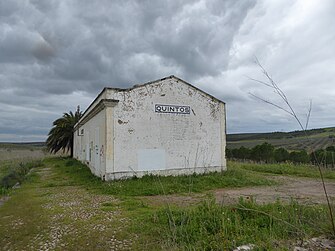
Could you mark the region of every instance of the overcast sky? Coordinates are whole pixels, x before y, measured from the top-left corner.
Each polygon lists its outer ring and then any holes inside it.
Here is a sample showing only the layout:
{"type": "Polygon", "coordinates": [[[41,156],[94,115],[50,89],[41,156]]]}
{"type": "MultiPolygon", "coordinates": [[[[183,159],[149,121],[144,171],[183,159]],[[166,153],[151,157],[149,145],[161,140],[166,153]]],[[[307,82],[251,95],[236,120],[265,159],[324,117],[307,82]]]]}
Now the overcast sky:
{"type": "Polygon", "coordinates": [[[78,105],[85,110],[104,86],[126,87],[172,75],[176,75],[226,102],[228,111],[227,122],[229,133],[248,132],[287,131],[299,129],[297,125],[287,114],[252,97],[249,93],[280,103],[276,95],[265,86],[253,82],[249,78],[265,80],[254,61],[256,56],[286,94],[299,116],[304,122],[308,108],[309,100],[313,101],[310,128],[334,126],[335,116],[335,0],[329,0],[291,0],[251,1],[243,0],[175,1],[47,0],[0,0],[0,141],[44,141],[53,121],[78,105]]]}

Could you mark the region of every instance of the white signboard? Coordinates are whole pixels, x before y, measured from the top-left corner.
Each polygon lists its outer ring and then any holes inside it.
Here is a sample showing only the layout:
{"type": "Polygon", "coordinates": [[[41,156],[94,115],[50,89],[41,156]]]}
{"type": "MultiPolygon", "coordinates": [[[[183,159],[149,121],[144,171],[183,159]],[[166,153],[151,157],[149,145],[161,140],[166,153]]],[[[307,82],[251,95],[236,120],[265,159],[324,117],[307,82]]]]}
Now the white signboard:
{"type": "Polygon", "coordinates": [[[155,104],[155,112],[158,113],[167,113],[184,114],[190,114],[190,106],[173,105],[169,105],[155,104]]]}
{"type": "Polygon", "coordinates": [[[160,170],[164,170],[166,169],[165,150],[163,149],[141,149],[139,150],[138,151],[138,171],[149,171],[160,170]]]}

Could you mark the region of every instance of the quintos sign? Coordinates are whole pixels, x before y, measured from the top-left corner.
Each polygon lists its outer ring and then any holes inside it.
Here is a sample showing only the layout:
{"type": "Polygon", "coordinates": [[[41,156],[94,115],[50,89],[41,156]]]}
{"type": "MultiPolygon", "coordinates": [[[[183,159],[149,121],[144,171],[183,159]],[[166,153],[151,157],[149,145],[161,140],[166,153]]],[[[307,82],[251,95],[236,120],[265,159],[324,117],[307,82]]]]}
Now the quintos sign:
{"type": "Polygon", "coordinates": [[[155,104],[155,112],[158,113],[167,113],[184,114],[190,114],[190,106],[186,106],[172,105],[167,105],[155,104]]]}

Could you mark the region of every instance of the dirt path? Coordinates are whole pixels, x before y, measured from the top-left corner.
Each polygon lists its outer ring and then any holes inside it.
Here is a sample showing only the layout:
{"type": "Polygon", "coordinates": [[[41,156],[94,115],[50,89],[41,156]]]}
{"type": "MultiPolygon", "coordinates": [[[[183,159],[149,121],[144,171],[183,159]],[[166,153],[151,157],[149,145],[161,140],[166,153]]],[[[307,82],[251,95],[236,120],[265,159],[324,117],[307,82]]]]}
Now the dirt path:
{"type": "MultiPolygon", "coordinates": [[[[276,180],[280,185],[273,186],[240,188],[230,188],[218,189],[211,191],[216,199],[217,202],[221,204],[232,204],[238,202],[241,197],[247,200],[252,199],[258,203],[267,203],[274,202],[277,200],[288,202],[292,199],[304,204],[325,204],[326,201],[322,185],[319,179],[297,177],[279,176],[267,176],[267,178],[276,180]]],[[[144,197],[142,198],[152,205],[173,204],[180,206],[186,206],[199,203],[207,195],[203,194],[192,194],[185,196],[180,195],[150,196],[144,197]]],[[[329,195],[332,201],[335,202],[335,181],[328,180],[326,183],[326,187],[329,195]]]]}
{"type": "MultiPolygon", "coordinates": [[[[296,177],[278,176],[271,176],[268,178],[274,179],[280,183],[279,185],[268,187],[256,187],[236,189],[223,189],[215,190],[214,193],[216,199],[219,203],[230,204],[238,201],[241,197],[245,199],[253,199],[259,203],[266,203],[273,202],[277,200],[288,202],[293,199],[304,204],[322,204],[326,203],[324,192],[321,181],[318,179],[296,177]]],[[[334,201],[335,197],[335,181],[326,181],[326,187],[329,195],[334,201]]]]}
{"type": "MultiPolygon", "coordinates": [[[[131,246],[136,237],[135,235],[131,239],[127,237],[126,228],[129,224],[129,220],[123,216],[120,207],[120,201],[113,196],[108,195],[94,194],[79,186],[69,184],[63,177],[57,176],[54,171],[54,168],[44,167],[33,171],[39,176],[39,180],[31,183],[27,182],[23,191],[31,198],[26,198],[29,203],[33,203],[34,198],[38,198],[37,203],[33,205],[41,216],[40,220],[31,219],[29,208],[22,208],[17,212],[13,210],[0,216],[0,227],[6,226],[5,238],[1,241],[1,250],[131,250],[131,246]],[[22,213],[26,209],[26,214],[22,213]]],[[[17,203],[11,200],[7,203],[17,203]]],[[[15,200],[15,196],[11,199],[15,200]]]]}

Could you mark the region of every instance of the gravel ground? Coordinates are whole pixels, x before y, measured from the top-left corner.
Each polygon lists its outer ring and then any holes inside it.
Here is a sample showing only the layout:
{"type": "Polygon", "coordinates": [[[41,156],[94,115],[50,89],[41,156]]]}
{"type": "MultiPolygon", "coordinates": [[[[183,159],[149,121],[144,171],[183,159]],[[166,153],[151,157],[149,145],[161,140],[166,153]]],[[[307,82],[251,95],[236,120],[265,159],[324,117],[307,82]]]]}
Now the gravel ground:
{"type": "MultiPolygon", "coordinates": [[[[34,196],[42,197],[44,202],[41,206],[41,212],[46,215],[47,224],[41,222],[41,230],[36,234],[32,234],[29,241],[26,245],[25,250],[131,250],[132,244],[136,237],[128,238],[127,234],[124,234],[126,228],[129,224],[129,220],[122,215],[119,200],[112,196],[95,194],[89,192],[83,188],[78,186],[70,186],[59,184],[53,180],[52,168],[40,168],[37,172],[40,176],[42,181],[34,189],[34,196]]],[[[25,218],[13,218],[9,231],[18,231],[25,225],[25,218]]],[[[0,250],[22,250],[14,244],[10,242],[0,248],[0,250]]]]}
{"type": "MultiPolygon", "coordinates": [[[[212,190],[217,202],[221,204],[233,204],[238,202],[241,197],[245,199],[252,199],[259,203],[269,203],[277,201],[275,200],[280,200],[287,203],[293,199],[303,204],[325,204],[326,201],[322,185],[320,179],[296,177],[278,176],[267,176],[267,178],[277,180],[280,185],[270,186],[264,186],[241,188],[227,188],[212,190]]],[[[186,206],[199,203],[207,195],[203,194],[191,194],[187,195],[169,195],[147,196],[141,197],[151,205],[174,204],[178,206],[186,206]]],[[[327,180],[325,184],[332,203],[335,203],[335,181],[331,180],[327,180]]]]}

